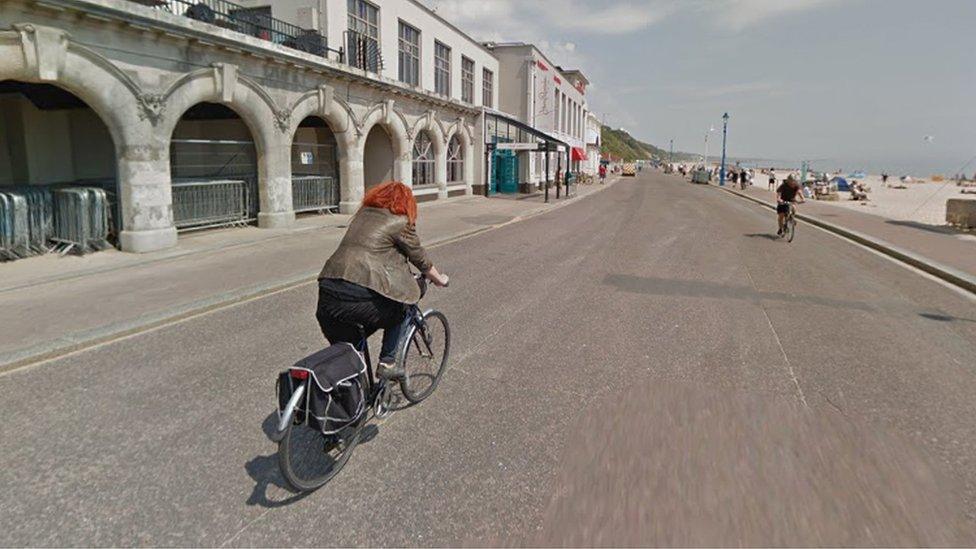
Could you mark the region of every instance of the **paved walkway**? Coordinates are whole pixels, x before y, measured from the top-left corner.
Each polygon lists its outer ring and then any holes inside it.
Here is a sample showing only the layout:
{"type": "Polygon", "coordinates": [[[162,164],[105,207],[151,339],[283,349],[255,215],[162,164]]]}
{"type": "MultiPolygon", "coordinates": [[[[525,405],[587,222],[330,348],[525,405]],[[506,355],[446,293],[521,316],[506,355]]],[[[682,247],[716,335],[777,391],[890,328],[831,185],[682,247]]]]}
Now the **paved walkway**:
{"type": "MultiPolygon", "coordinates": [[[[182,236],[176,248],[149,254],[128,254],[112,250],[82,257],[49,255],[0,265],[0,310],[8,321],[0,332],[0,370],[37,356],[56,354],[135,331],[170,320],[306,281],[313,277],[341,239],[349,216],[341,215],[301,217],[294,229],[268,230],[251,227],[208,231],[182,236]]],[[[476,195],[422,204],[418,228],[423,241],[429,245],[488,229],[568,203],[605,187],[588,185],[574,190],[572,198],[556,200],[553,194],[548,205],[540,195],[522,200],[487,199],[476,195]]]]}
{"type": "MultiPolygon", "coordinates": [[[[927,258],[946,266],[971,275],[976,275],[976,235],[961,232],[945,227],[890,219],[832,204],[831,202],[809,200],[799,208],[801,213],[866,235],[927,258]]],[[[771,203],[775,203],[774,192],[752,186],[743,192],[747,195],[771,203]]],[[[771,219],[771,228],[775,225],[771,219]]]]}
{"type": "Polygon", "coordinates": [[[453,275],[450,289],[431,291],[423,304],[444,311],[453,328],[449,368],[431,398],[380,423],[332,483],[304,497],[285,490],[270,434],[277,419],[273,390],[276,373],[325,344],[313,317],[316,289],[310,283],[0,376],[0,547],[49,546],[347,547],[566,546],[774,546],[976,546],[976,297],[969,298],[837,237],[807,227],[791,245],[769,235],[769,211],[715,189],[684,183],[647,171],[593,196],[542,215],[435,248],[433,255],[453,275]]]}

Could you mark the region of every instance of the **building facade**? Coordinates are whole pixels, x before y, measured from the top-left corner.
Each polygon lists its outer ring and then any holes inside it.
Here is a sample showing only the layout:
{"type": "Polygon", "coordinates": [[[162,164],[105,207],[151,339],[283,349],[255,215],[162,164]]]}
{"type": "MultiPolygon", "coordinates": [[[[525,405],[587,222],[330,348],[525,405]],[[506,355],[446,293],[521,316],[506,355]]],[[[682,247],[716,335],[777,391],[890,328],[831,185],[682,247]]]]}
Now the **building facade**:
{"type": "Polygon", "coordinates": [[[177,0],[49,0],[44,3],[10,0],[0,3],[0,142],[0,185],[87,183],[105,187],[116,200],[113,221],[120,247],[126,251],[152,251],[176,245],[178,232],[222,223],[255,221],[260,227],[285,227],[293,223],[297,212],[333,208],[348,213],[356,210],[367,187],[392,178],[413,186],[420,200],[470,193],[482,173],[482,106],[497,103],[499,67],[492,53],[413,0],[360,1],[348,0],[200,3],[177,0]]]}
{"type": "Polygon", "coordinates": [[[586,158],[582,163],[582,171],[591,175],[596,175],[598,171],[600,162],[600,154],[602,130],[602,124],[593,112],[588,112],[586,119],[586,135],[585,140],[587,153],[586,158]]]}
{"type": "Polygon", "coordinates": [[[488,43],[488,47],[498,60],[501,82],[499,93],[499,110],[511,115],[520,121],[565,143],[570,149],[564,152],[569,158],[570,166],[566,166],[562,154],[525,151],[518,155],[518,174],[523,192],[535,188],[546,179],[547,164],[549,179],[555,179],[556,171],[578,171],[586,157],[586,122],[589,111],[584,93],[589,82],[581,71],[563,69],[554,64],[534,45],[522,43],[488,43]]]}

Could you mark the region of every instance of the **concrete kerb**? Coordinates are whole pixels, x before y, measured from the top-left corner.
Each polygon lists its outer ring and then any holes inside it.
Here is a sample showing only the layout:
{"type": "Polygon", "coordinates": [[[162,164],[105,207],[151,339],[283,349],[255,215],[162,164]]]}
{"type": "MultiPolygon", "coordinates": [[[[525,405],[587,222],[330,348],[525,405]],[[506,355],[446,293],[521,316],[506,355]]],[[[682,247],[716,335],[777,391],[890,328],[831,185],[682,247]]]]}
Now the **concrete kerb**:
{"type": "MultiPolygon", "coordinates": [[[[976,294],[976,277],[937,262],[879,239],[820,219],[809,215],[797,213],[796,218],[803,221],[867,247],[923,271],[944,281],[968,291],[976,294]]],[[[775,211],[775,204],[765,201],[725,187],[713,187],[761,205],[775,211]]]]}
{"type": "MultiPolygon", "coordinates": [[[[113,341],[129,337],[171,324],[213,312],[242,303],[314,283],[317,279],[318,269],[290,277],[284,281],[278,281],[241,288],[183,304],[158,312],[140,316],[134,319],[68,335],[56,340],[0,354],[0,375],[19,369],[59,358],[113,341]]],[[[553,211],[587,197],[592,196],[616,183],[619,178],[614,178],[599,188],[582,195],[575,195],[556,203],[546,204],[505,222],[465,231],[431,240],[426,247],[434,248],[515,223],[553,211]]],[[[178,258],[172,257],[158,260],[178,258]]]]}

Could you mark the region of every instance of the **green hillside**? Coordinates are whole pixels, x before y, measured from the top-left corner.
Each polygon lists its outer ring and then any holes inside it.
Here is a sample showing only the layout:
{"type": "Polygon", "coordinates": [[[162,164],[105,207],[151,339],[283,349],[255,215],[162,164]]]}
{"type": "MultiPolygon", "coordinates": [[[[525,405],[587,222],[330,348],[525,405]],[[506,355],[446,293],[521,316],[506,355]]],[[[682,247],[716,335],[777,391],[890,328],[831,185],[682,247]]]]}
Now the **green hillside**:
{"type": "MultiPolygon", "coordinates": [[[[627,161],[631,161],[639,159],[650,159],[654,158],[664,160],[668,159],[668,151],[640,141],[636,139],[623,129],[613,129],[605,125],[601,132],[601,154],[609,153],[615,157],[620,157],[627,161]]],[[[673,157],[675,161],[690,161],[698,159],[697,155],[681,152],[675,152],[673,157]]]]}

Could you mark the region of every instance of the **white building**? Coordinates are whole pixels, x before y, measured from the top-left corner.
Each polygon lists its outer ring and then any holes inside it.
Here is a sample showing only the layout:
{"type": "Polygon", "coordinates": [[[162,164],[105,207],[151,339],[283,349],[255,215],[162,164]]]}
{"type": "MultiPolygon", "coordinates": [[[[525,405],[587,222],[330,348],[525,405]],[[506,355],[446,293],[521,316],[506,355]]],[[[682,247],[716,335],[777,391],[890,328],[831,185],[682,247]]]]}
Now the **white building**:
{"type": "Polygon", "coordinates": [[[264,10],[272,17],[303,28],[319,31],[329,37],[328,46],[333,49],[343,49],[347,62],[381,77],[476,106],[494,107],[497,103],[497,84],[498,62],[487,48],[416,0],[273,0],[237,0],[241,5],[264,10]]]}
{"type": "Polygon", "coordinates": [[[596,175],[598,171],[600,162],[600,153],[602,129],[602,124],[593,112],[588,112],[586,118],[586,137],[585,137],[587,157],[582,163],[582,171],[591,175],[596,175]]]}
{"type": "MultiPolygon", "coordinates": [[[[571,170],[578,171],[586,155],[586,120],[589,112],[584,91],[589,82],[580,70],[565,70],[554,64],[534,45],[522,43],[488,43],[488,47],[498,59],[501,85],[499,92],[499,110],[511,115],[520,121],[565,143],[570,147],[571,170]]],[[[524,152],[519,155],[519,174],[522,191],[530,190],[545,179],[545,153],[524,152]]],[[[552,154],[549,160],[550,179],[554,178],[557,168],[566,171],[564,155],[552,154]]]]}
{"type": "Polygon", "coordinates": [[[211,226],[250,223],[267,228],[290,227],[298,213],[335,209],[349,214],[358,208],[366,188],[393,178],[412,186],[419,201],[471,193],[484,174],[483,107],[497,106],[499,67],[490,51],[414,0],[247,0],[193,3],[182,0],[1,0],[0,5],[0,144],[0,180],[0,186],[83,184],[102,187],[114,199],[110,236],[123,251],[146,252],[177,245],[179,233],[211,226]]]}

